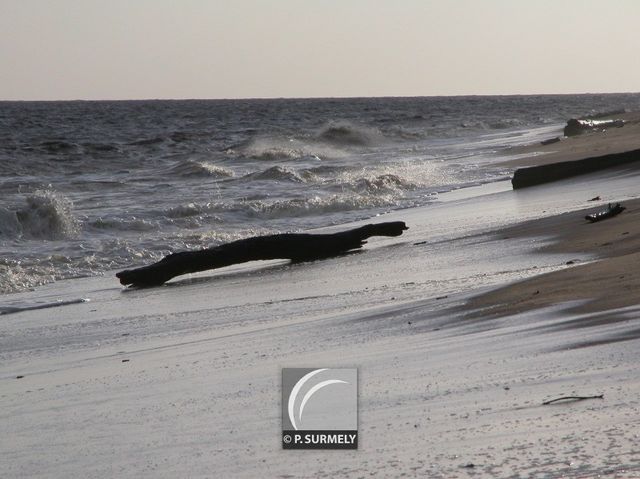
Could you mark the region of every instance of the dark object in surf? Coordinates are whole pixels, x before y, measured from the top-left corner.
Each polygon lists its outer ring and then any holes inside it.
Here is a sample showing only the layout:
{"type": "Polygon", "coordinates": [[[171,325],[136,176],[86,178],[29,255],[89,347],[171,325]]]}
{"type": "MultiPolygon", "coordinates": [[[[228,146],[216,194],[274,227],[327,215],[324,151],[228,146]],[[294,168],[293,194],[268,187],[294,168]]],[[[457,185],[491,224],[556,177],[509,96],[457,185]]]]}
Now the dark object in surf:
{"type": "Polygon", "coordinates": [[[366,243],[366,239],[372,236],[399,236],[408,228],[405,223],[400,221],[367,225],[342,232],[330,234],[280,234],[243,239],[215,247],[192,252],[188,251],[170,254],[157,263],[136,269],[120,271],[116,274],[121,284],[144,287],[160,285],[174,277],[185,274],[198,272],[256,260],[289,259],[297,262],[321,259],[336,256],[361,247],[366,243]]]}
{"type": "Polygon", "coordinates": [[[623,127],[625,123],[622,119],[603,120],[581,119],[569,119],[564,129],[564,135],[568,137],[578,135],[588,131],[594,131],[614,127],[623,127]]]}
{"type": "Polygon", "coordinates": [[[627,208],[618,203],[614,205],[609,204],[607,209],[602,211],[585,216],[585,219],[592,223],[596,222],[616,216],[627,208]]]}

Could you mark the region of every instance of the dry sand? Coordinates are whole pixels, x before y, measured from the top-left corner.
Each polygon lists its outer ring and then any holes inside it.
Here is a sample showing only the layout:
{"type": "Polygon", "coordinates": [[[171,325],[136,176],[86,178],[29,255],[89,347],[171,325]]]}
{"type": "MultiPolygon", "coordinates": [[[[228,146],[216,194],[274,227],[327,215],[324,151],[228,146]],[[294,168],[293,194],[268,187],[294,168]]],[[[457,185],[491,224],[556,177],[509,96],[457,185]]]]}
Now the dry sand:
{"type": "Polygon", "coordinates": [[[537,144],[521,147],[513,147],[508,153],[518,158],[504,162],[503,165],[513,167],[536,166],[559,162],[577,160],[585,158],[625,152],[640,149],[640,112],[631,112],[623,114],[600,118],[597,120],[612,119],[622,119],[626,122],[623,128],[609,128],[602,131],[595,131],[572,137],[563,138],[558,142],[547,145],[537,144]]]}

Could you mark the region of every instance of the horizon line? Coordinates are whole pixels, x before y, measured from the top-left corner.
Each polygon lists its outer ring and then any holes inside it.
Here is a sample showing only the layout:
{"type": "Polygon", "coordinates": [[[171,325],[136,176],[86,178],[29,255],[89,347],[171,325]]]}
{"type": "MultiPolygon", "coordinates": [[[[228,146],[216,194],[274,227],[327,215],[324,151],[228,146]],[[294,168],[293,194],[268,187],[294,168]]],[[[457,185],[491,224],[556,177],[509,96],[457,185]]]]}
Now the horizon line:
{"type": "Polygon", "coordinates": [[[567,96],[590,95],[609,95],[640,94],[640,91],[613,91],[601,92],[595,91],[590,92],[550,93],[526,93],[470,94],[428,95],[383,95],[361,96],[294,96],[290,97],[276,96],[218,97],[199,98],[195,97],[159,97],[137,98],[122,98],[114,99],[104,98],[88,99],[84,98],[68,99],[0,99],[2,103],[15,102],[115,102],[138,101],[249,101],[272,100],[331,100],[338,99],[342,100],[369,99],[390,99],[413,98],[444,98],[448,97],[452,98],[477,97],[507,97],[530,96],[567,96]]]}

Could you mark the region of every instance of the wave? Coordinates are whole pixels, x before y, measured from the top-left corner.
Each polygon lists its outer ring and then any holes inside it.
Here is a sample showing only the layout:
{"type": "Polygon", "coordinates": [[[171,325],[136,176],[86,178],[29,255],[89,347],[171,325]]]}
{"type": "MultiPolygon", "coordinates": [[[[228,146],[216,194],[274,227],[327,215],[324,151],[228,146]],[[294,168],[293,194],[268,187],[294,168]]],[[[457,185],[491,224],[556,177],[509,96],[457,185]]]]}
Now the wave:
{"type": "Polygon", "coordinates": [[[245,154],[252,159],[264,161],[271,161],[294,160],[305,156],[304,151],[297,149],[274,146],[261,148],[257,145],[253,145],[245,151],[245,154]]]}
{"type": "Polygon", "coordinates": [[[333,176],[351,171],[352,169],[351,167],[344,165],[329,165],[326,164],[315,167],[307,169],[303,171],[310,173],[314,175],[323,176],[333,176]]]}
{"type": "Polygon", "coordinates": [[[251,218],[262,218],[267,219],[300,217],[318,215],[329,213],[352,211],[397,205],[401,195],[395,193],[375,194],[351,192],[322,196],[318,195],[305,198],[296,198],[280,200],[256,199],[240,199],[228,202],[213,202],[204,204],[190,203],[173,207],[165,211],[164,215],[168,218],[178,219],[202,216],[215,221],[222,221],[218,215],[232,214],[238,220],[240,215],[251,218]]]}
{"type": "Polygon", "coordinates": [[[225,150],[226,154],[232,156],[239,156],[253,160],[264,161],[291,161],[306,157],[314,156],[314,154],[308,150],[308,145],[298,141],[288,138],[264,136],[264,137],[255,138],[244,144],[239,144],[225,150]]]}
{"type": "Polygon", "coordinates": [[[55,272],[52,268],[38,268],[31,266],[23,266],[21,261],[14,261],[0,260],[0,293],[11,293],[26,290],[41,285],[55,281],[56,277],[55,272]]]}
{"type": "Polygon", "coordinates": [[[385,174],[372,177],[359,178],[351,184],[355,189],[369,193],[384,193],[401,190],[409,189],[415,187],[415,184],[395,174],[385,174]]]}
{"type": "Polygon", "coordinates": [[[128,240],[114,239],[100,242],[96,244],[86,243],[83,249],[69,249],[66,254],[60,253],[45,256],[38,253],[25,254],[18,260],[14,259],[0,258],[0,293],[10,293],[22,291],[63,279],[78,278],[102,275],[104,271],[128,266],[135,262],[147,262],[159,260],[162,256],[161,252],[140,246],[137,240],[135,248],[128,240]]]}
{"type": "Polygon", "coordinates": [[[148,146],[157,144],[165,142],[165,138],[158,136],[155,137],[137,140],[132,142],[128,143],[128,145],[133,146],[148,146]]]}
{"type": "Polygon", "coordinates": [[[178,163],[169,169],[169,174],[184,177],[203,177],[226,178],[234,177],[234,172],[231,170],[211,163],[192,160],[186,160],[178,163]]]}
{"type": "Polygon", "coordinates": [[[361,125],[357,125],[346,121],[338,121],[330,123],[321,130],[317,135],[317,139],[335,146],[368,146],[379,142],[384,137],[379,130],[361,125]]]}
{"type": "Polygon", "coordinates": [[[140,218],[132,217],[128,219],[110,218],[104,218],[100,217],[88,224],[93,228],[105,230],[130,231],[135,231],[140,232],[157,230],[158,226],[151,221],[140,218]]]}
{"type": "Polygon", "coordinates": [[[49,141],[40,142],[39,146],[47,152],[52,153],[69,152],[69,151],[77,149],[78,145],[74,143],[62,140],[49,140],[49,141]]]}
{"type": "Polygon", "coordinates": [[[397,205],[397,198],[393,195],[386,195],[378,196],[354,194],[341,194],[339,195],[315,196],[308,198],[297,198],[272,202],[258,201],[247,202],[243,205],[246,213],[251,216],[265,218],[279,218],[309,216],[371,208],[385,207],[397,205]]]}
{"type": "Polygon", "coordinates": [[[26,204],[24,208],[13,211],[0,207],[0,235],[13,238],[48,239],[52,240],[68,238],[76,234],[79,228],[79,223],[73,215],[71,201],[63,196],[50,190],[38,190],[26,197],[26,204]]]}
{"type": "Polygon", "coordinates": [[[303,170],[299,173],[293,169],[278,165],[276,165],[263,171],[251,173],[243,177],[243,179],[263,181],[285,181],[299,183],[305,183],[311,181],[317,177],[314,174],[306,170],[303,170]]]}
{"type": "Polygon", "coordinates": [[[309,162],[316,162],[331,159],[343,158],[346,153],[342,148],[346,144],[331,144],[331,141],[324,141],[315,133],[300,131],[297,135],[289,136],[284,136],[277,134],[271,136],[267,135],[254,138],[245,143],[237,144],[222,151],[227,155],[236,158],[268,162],[292,162],[302,160],[309,162]]]}
{"type": "Polygon", "coordinates": [[[92,152],[103,153],[116,152],[120,152],[118,145],[106,143],[83,143],[82,146],[86,151],[92,152]]]}
{"type": "Polygon", "coordinates": [[[183,205],[179,205],[168,209],[165,213],[166,216],[170,218],[183,218],[202,215],[222,209],[220,204],[212,203],[201,204],[193,202],[183,205]]]}

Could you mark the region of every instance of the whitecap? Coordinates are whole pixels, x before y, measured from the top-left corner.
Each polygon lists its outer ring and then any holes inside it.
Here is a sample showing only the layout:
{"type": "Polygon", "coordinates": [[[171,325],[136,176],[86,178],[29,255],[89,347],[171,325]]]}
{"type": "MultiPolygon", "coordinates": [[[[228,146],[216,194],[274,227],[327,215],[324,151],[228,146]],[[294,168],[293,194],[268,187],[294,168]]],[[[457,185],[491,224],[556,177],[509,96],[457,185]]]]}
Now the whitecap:
{"type": "Polygon", "coordinates": [[[37,239],[59,239],[71,237],[79,231],[79,224],[72,212],[72,202],[62,195],[50,190],[38,190],[26,197],[26,206],[15,211],[0,208],[0,235],[11,237],[19,237],[37,239]]]}
{"type": "Polygon", "coordinates": [[[187,160],[185,161],[181,161],[170,168],[169,173],[171,176],[177,175],[183,177],[203,177],[226,178],[234,177],[234,172],[227,168],[207,162],[191,160],[187,160]]]}

